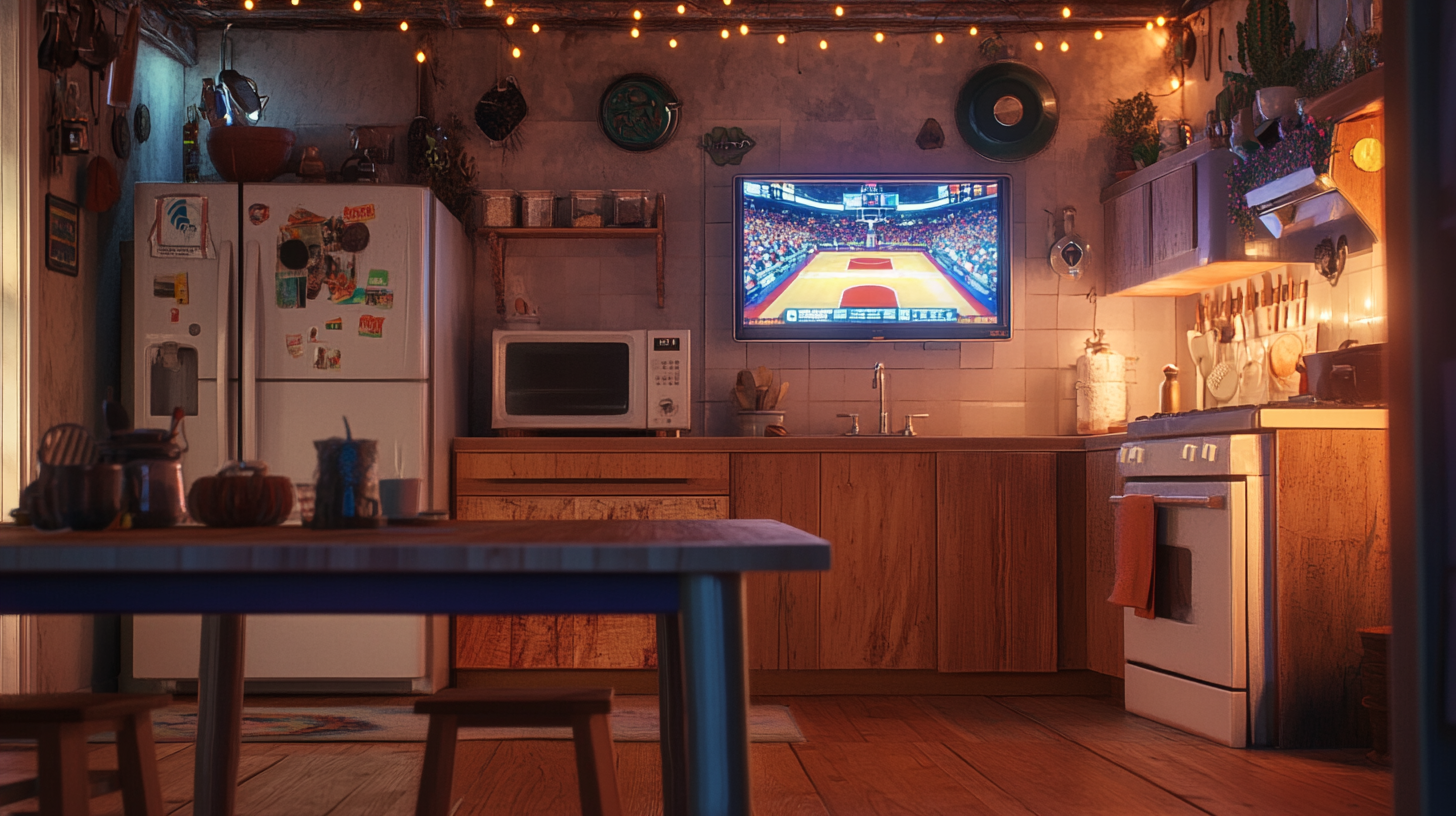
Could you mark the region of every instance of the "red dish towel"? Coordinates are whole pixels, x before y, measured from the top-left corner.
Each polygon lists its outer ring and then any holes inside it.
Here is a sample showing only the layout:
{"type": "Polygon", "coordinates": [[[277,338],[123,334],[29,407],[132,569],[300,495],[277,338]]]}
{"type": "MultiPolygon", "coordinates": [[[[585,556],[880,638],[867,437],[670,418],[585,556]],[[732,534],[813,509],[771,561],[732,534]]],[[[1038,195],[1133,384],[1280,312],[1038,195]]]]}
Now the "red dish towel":
{"type": "Polygon", "coordinates": [[[1155,617],[1153,610],[1154,589],[1156,522],[1153,496],[1128,494],[1116,505],[1114,541],[1115,557],[1115,574],[1112,592],[1108,599],[1109,603],[1133,608],[1137,617],[1151,619],[1155,617]]]}

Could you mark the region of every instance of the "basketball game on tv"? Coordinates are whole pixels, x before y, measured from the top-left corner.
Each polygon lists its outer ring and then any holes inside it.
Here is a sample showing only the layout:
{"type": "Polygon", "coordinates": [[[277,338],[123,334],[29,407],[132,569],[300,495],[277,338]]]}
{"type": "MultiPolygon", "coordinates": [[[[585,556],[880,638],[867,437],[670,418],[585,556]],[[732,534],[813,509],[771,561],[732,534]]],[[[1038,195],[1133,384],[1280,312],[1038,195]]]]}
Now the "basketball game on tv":
{"type": "Polygon", "coordinates": [[[1008,179],[1004,177],[823,179],[741,177],[737,180],[738,272],[738,340],[992,339],[1009,337],[1006,267],[1008,179]]]}

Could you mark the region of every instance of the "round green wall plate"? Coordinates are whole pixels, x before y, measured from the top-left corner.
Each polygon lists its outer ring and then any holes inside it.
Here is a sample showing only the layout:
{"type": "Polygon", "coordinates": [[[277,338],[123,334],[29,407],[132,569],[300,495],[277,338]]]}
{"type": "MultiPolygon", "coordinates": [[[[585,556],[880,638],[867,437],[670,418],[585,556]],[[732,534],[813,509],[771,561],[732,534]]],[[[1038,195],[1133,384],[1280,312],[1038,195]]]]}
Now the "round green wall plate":
{"type": "Polygon", "coordinates": [[[961,90],[956,107],[956,124],[963,139],[982,156],[1000,162],[1022,161],[1038,153],[1049,144],[1056,131],[1059,119],[1056,96],[1049,81],[1033,68],[1018,62],[1001,61],[986,66],[973,74],[961,90]]]}
{"type": "Polygon", "coordinates": [[[640,152],[650,151],[666,143],[673,135],[681,118],[679,100],[663,82],[651,76],[643,74],[632,74],[619,78],[608,87],[602,97],[599,110],[599,122],[605,134],[614,144],[629,151],[640,152]]]}

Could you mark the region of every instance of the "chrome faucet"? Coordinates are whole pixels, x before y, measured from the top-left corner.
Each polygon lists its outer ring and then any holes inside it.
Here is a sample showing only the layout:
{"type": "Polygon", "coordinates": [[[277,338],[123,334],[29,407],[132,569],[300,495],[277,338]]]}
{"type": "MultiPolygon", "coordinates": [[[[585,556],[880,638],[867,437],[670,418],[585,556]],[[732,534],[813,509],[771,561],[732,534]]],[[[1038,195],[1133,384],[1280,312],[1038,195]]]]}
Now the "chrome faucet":
{"type": "Polygon", "coordinates": [[[885,380],[885,367],[883,362],[877,362],[874,367],[873,372],[872,388],[879,390],[879,435],[886,435],[890,434],[886,401],[885,380]]]}

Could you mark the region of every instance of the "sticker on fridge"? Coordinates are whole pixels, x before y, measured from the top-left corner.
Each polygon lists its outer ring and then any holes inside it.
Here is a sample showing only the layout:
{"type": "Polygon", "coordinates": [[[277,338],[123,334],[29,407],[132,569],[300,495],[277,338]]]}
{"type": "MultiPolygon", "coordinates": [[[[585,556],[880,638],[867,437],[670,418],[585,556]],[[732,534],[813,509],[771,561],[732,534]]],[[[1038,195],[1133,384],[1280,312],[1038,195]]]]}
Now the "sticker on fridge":
{"type": "Polygon", "coordinates": [[[341,316],[326,321],[324,326],[325,330],[338,331],[342,331],[343,327],[343,320],[341,316]]]}
{"type": "Polygon", "coordinates": [[[343,220],[350,222],[362,222],[376,219],[376,206],[372,203],[356,206],[345,206],[343,209],[343,220]]]}
{"type": "Polygon", "coordinates": [[[318,370],[341,370],[341,351],[337,349],[326,348],[318,345],[315,349],[313,367],[318,370]]]}
{"type": "Polygon", "coordinates": [[[275,280],[276,305],[280,308],[306,308],[306,292],[307,278],[286,276],[279,274],[275,280]]]}
{"type": "Polygon", "coordinates": [[[287,350],[290,356],[296,359],[301,358],[304,352],[303,334],[286,334],[285,339],[287,350]]]}
{"type": "Polygon", "coordinates": [[[153,297],[172,300],[181,305],[186,305],[190,302],[188,286],[188,273],[161,275],[155,275],[153,279],[153,297]]]}
{"type": "Polygon", "coordinates": [[[270,210],[266,204],[256,203],[249,206],[248,211],[249,222],[255,226],[258,226],[266,222],[270,216],[270,210]]]}
{"type": "Polygon", "coordinates": [[[354,296],[356,284],[355,262],[352,255],[326,254],[324,258],[324,282],[330,290],[330,302],[341,303],[351,300],[354,296]]]}
{"type": "Polygon", "coordinates": [[[308,343],[319,343],[319,328],[315,326],[308,329],[308,343]]]}
{"type": "Polygon", "coordinates": [[[358,333],[360,336],[373,338],[382,338],[385,317],[365,314],[359,316],[358,333]]]}
{"type": "Polygon", "coordinates": [[[188,195],[184,196],[160,196],[156,198],[156,216],[149,240],[152,258],[194,258],[198,259],[214,257],[208,235],[208,200],[206,196],[188,195]]]}
{"type": "Polygon", "coordinates": [[[380,309],[392,309],[394,298],[394,294],[392,290],[388,289],[365,289],[363,304],[369,307],[380,309]]]}

